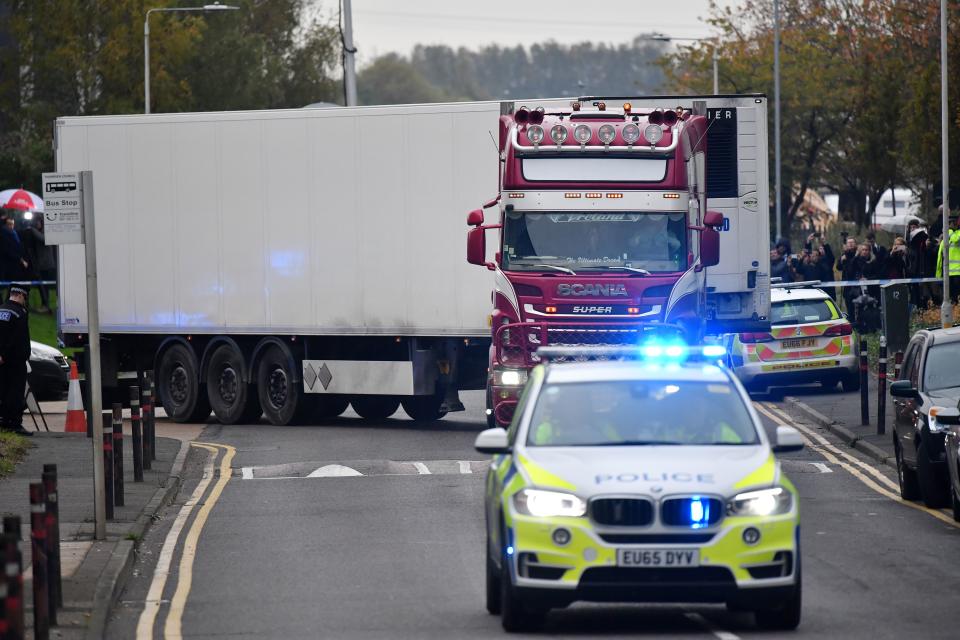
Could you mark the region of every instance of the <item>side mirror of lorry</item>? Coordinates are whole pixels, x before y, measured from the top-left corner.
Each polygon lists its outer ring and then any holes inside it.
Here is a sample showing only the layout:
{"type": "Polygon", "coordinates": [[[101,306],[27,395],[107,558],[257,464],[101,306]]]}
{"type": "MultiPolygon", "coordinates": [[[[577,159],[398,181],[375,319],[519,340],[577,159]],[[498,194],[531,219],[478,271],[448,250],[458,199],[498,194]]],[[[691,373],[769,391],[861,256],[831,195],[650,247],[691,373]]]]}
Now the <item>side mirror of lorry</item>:
{"type": "Polygon", "coordinates": [[[468,231],[467,238],[467,259],[468,263],[476,265],[485,266],[489,269],[495,269],[495,264],[486,262],[486,252],[485,237],[486,229],[482,226],[476,226],[468,231]]]}
{"type": "Polygon", "coordinates": [[[468,214],[467,221],[468,226],[481,226],[484,222],[484,215],[482,209],[475,209],[468,214]]]}
{"type": "Polygon", "coordinates": [[[705,226],[700,233],[700,263],[701,267],[710,267],[718,264],[720,256],[720,235],[718,231],[711,226],[705,226]]]}
{"type": "Polygon", "coordinates": [[[723,214],[716,211],[707,211],[703,219],[704,226],[716,228],[723,226],[723,214]]]}

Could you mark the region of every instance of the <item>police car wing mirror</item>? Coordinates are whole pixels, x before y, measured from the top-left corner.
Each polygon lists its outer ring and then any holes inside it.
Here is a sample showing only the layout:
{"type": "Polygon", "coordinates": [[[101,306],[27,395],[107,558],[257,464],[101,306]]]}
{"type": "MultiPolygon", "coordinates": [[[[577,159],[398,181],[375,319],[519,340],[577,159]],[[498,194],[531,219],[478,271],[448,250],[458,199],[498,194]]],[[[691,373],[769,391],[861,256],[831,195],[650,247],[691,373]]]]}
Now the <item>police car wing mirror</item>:
{"type": "Polygon", "coordinates": [[[955,407],[951,408],[940,406],[932,406],[929,411],[929,417],[944,425],[960,425],[960,409],[955,407]]]}
{"type": "Polygon", "coordinates": [[[784,425],[779,425],[776,431],[776,442],[773,448],[774,453],[781,453],[797,451],[801,450],[804,445],[801,435],[798,430],[793,427],[784,425]]]}
{"type": "Polygon", "coordinates": [[[478,452],[486,454],[503,454],[510,453],[511,449],[508,442],[507,432],[504,428],[494,427],[496,428],[487,429],[479,433],[475,441],[475,448],[478,452]]]}

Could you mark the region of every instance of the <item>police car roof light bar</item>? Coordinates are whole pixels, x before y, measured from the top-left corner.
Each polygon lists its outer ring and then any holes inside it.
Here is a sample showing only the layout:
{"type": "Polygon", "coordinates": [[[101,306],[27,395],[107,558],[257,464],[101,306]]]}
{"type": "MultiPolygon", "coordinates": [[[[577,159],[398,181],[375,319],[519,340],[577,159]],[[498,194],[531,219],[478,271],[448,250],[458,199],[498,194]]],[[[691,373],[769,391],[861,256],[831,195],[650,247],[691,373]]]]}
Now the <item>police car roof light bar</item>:
{"type": "Polygon", "coordinates": [[[727,352],[722,345],[713,344],[689,346],[672,344],[670,345],[652,345],[621,347],[548,346],[538,348],[536,354],[544,362],[559,362],[614,361],[636,360],[693,361],[708,361],[723,358],[727,352]],[[661,347],[657,353],[651,353],[651,346],[661,347]]]}
{"type": "Polygon", "coordinates": [[[804,288],[821,286],[822,282],[819,280],[810,280],[812,281],[790,282],[772,282],[771,287],[774,287],[782,289],[804,288]]]}

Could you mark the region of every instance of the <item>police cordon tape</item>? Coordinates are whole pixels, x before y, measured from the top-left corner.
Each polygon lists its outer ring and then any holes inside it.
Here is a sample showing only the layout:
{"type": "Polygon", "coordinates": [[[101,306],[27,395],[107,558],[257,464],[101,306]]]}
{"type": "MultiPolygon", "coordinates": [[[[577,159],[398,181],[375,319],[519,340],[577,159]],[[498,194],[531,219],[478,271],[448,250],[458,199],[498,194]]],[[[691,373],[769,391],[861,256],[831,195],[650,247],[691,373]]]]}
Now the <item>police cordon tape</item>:
{"type": "Polygon", "coordinates": [[[3,280],[0,283],[0,287],[5,287],[13,285],[16,286],[25,286],[56,285],[58,281],[52,280],[15,280],[11,281],[3,280]]]}
{"type": "Polygon", "coordinates": [[[892,284],[910,284],[933,283],[942,283],[943,279],[938,277],[930,277],[926,278],[911,278],[889,279],[822,281],[784,282],[776,282],[770,285],[774,288],[837,287],[874,286],[892,284]]]}

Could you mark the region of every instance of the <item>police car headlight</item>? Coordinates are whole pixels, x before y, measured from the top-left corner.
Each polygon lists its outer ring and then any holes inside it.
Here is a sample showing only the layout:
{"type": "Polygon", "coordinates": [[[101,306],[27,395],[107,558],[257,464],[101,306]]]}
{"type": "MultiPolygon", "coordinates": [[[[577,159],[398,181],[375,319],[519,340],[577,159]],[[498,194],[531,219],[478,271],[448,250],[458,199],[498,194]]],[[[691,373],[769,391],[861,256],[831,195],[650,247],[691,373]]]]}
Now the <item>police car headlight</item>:
{"type": "Polygon", "coordinates": [[[781,514],[789,512],[792,507],[792,494],[782,487],[773,487],[775,488],[739,493],[728,502],[727,509],[729,515],[738,516],[765,516],[781,514]]]}
{"type": "Polygon", "coordinates": [[[538,517],[550,517],[565,516],[578,517],[586,514],[586,502],[574,494],[534,489],[524,489],[514,494],[513,498],[515,507],[521,514],[538,517]]]}
{"type": "Polygon", "coordinates": [[[527,370],[495,370],[493,372],[493,380],[494,386],[522,386],[527,382],[527,370]]]}

